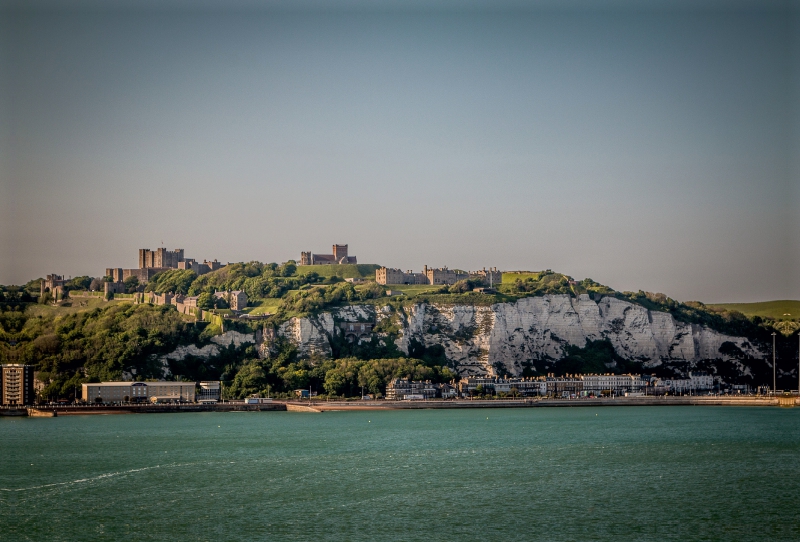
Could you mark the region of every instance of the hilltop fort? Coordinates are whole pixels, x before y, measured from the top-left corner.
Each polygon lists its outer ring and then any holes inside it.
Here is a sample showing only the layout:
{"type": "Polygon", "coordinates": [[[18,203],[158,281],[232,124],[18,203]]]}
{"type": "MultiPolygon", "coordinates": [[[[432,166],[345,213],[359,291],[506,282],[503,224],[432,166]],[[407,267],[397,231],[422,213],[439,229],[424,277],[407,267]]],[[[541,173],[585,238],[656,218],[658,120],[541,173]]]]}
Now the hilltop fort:
{"type": "Polygon", "coordinates": [[[332,254],[314,254],[310,252],[301,252],[301,256],[299,265],[314,265],[337,264],[357,264],[357,260],[356,256],[348,256],[348,244],[341,245],[332,244],[332,254]]]}

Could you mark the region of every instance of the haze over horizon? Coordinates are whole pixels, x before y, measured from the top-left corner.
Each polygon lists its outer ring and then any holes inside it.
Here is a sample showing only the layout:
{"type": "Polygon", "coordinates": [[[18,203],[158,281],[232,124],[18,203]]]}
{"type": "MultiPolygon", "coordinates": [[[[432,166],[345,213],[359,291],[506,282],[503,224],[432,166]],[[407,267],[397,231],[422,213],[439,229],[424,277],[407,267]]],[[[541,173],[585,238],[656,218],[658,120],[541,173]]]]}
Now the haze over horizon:
{"type": "Polygon", "coordinates": [[[423,265],[470,269],[494,266],[504,270],[553,270],[625,290],[659,291],[681,301],[745,302],[800,298],[800,17],[795,2],[618,2],[605,10],[579,2],[530,4],[471,2],[467,9],[450,2],[379,3],[355,0],[337,8],[318,2],[98,3],[0,2],[0,284],[18,284],[50,273],[98,276],[108,267],[136,267],[138,248],[184,248],[186,257],[234,262],[299,260],[301,250],[329,254],[331,243],[347,243],[359,261],[419,271],[423,265]]]}

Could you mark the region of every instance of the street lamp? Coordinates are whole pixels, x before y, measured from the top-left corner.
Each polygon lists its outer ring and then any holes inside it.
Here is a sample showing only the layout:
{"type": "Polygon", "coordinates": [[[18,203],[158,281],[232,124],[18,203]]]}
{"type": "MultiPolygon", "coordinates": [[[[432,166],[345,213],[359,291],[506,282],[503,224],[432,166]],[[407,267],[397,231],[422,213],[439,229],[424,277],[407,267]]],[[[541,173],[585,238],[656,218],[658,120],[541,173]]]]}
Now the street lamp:
{"type": "Polygon", "coordinates": [[[772,351],[773,357],[773,396],[776,392],[776,353],[775,349],[776,339],[776,333],[774,332],[772,333],[773,341],[773,353],[772,351]]]}

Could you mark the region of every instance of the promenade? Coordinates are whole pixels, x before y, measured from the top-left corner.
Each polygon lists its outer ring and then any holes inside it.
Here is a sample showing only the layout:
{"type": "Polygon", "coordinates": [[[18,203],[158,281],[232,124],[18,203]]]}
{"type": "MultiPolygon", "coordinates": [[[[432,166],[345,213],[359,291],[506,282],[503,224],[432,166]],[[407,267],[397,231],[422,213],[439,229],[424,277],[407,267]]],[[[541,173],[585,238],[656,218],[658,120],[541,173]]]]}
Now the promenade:
{"type": "Polygon", "coordinates": [[[555,399],[542,398],[481,400],[428,400],[400,401],[314,401],[292,402],[292,404],[301,405],[321,411],[421,409],[497,408],[575,407],[638,406],[742,406],[787,407],[800,406],[800,397],[793,395],[788,397],[776,396],[678,396],[555,399]]]}
{"type": "Polygon", "coordinates": [[[275,401],[271,403],[252,405],[241,402],[227,402],[215,404],[174,404],[154,405],[150,404],[106,405],[47,405],[18,409],[0,408],[0,416],[18,416],[53,417],[75,415],[144,414],[196,412],[282,412],[369,411],[415,409],[523,408],[569,407],[646,406],[739,406],[762,407],[789,407],[800,406],[800,398],[796,395],[781,395],[777,396],[676,396],[560,399],[540,398],[481,400],[440,400],[386,401],[382,400],[364,401],[275,401]]]}

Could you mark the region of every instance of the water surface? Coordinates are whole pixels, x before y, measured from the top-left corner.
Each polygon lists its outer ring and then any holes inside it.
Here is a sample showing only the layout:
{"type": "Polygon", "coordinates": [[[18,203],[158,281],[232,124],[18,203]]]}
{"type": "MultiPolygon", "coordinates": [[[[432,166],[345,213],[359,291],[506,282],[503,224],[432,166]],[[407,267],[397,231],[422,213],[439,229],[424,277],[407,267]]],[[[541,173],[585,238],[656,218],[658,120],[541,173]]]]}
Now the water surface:
{"type": "Polygon", "coordinates": [[[796,489],[800,479],[800,409],[725,407],[580,407],[553,408],[301,413],[211,413],[19,418],[0,418],[0,540],[420,540],[457,538],[467,540],[800,540],[800,512],[796,489]]]}

